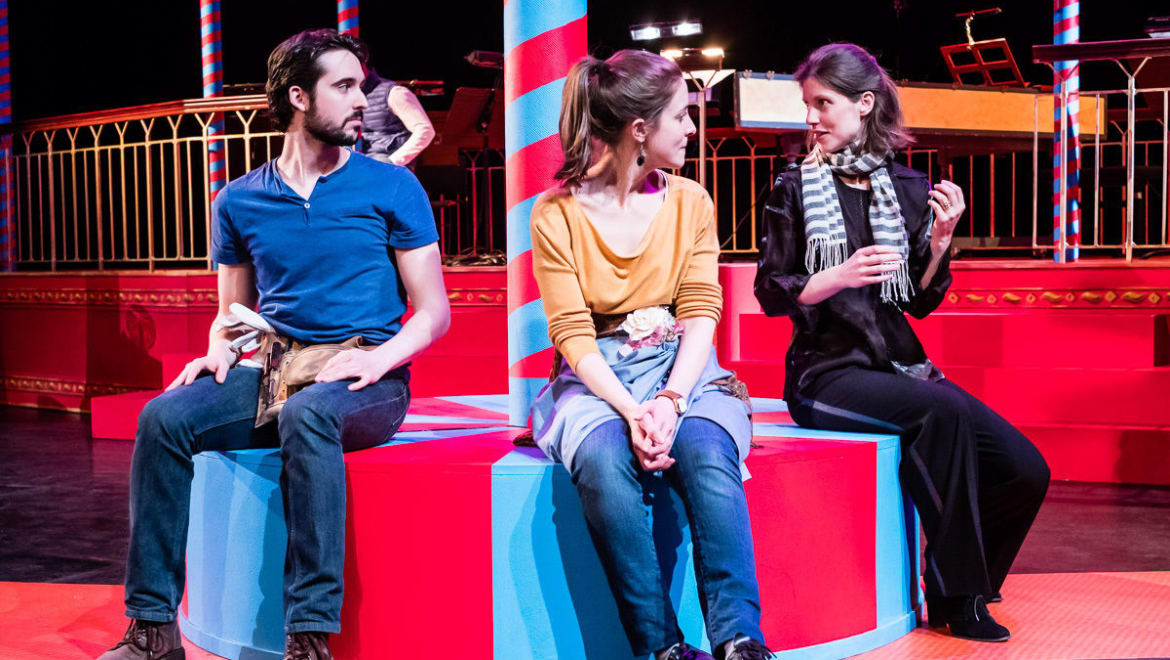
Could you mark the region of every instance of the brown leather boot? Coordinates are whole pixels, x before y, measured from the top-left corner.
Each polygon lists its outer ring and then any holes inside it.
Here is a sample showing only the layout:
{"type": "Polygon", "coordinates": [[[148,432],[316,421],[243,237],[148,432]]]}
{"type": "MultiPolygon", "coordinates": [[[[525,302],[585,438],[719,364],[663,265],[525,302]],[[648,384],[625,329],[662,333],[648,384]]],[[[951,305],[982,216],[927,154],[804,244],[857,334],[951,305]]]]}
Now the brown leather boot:
{"type": "Polygon", "coordinates": [[[286,644],[283,660],[332,660],[333,657],[329,648],[328,633],[311,631],[293,633],[286,635],[286,644]]]}
{"type": "Polygon", "coordinates": [[[176,622],[161,623],[137,620],[132,620],[122,640],[115,646],[100,656],[97,660],[185,660],[185,652],[182,646],[180,633],[176,622]]]}

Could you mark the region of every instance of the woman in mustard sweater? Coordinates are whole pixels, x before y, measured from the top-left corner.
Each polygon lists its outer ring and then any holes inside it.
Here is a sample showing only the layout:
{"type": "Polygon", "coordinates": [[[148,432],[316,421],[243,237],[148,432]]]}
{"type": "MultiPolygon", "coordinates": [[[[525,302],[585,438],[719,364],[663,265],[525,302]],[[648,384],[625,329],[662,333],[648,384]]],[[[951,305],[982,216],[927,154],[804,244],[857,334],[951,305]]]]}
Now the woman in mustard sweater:
{"type": "Polygon", "coordinates": [[[723,301],[717,275],[718,248],[712,202],[703,187],[659,170],[684,165],[686,143],[696,130],[688,114],[686,87],[676,63],[648,52],[625,50],[603,61],[588,57],[573,66],[565,84],[559,129],[565,162],[556,176],[564,184],[541,195],[531,213],[534,268],[557,357],[553,377],[533,406],[531,422],[537,444],[552,458],[565,464],[576,484],[592,539],[603,564],[630,646],[637,657],[700,659],[713,657],[683,642],[659,563],[642,498],[651,479],[665,478],[685,502],[694,541],[696,574],[715,656],[732,660],[761,660],[771,655],[761,642],[759,597],[742,469],[752,435],[745,389],[714,358],[711,344],[723,301]]]}

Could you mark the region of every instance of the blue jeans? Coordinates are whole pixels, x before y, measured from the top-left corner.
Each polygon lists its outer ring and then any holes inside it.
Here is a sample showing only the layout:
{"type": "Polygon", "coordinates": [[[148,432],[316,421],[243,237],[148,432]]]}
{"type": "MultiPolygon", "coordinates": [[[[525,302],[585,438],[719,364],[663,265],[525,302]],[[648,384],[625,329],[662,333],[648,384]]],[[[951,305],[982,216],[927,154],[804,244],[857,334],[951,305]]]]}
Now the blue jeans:
{"type": "MultiPolygon", "coordinates": [[[[677,462],[663,474],[683,500],[690,523],[698,588],[711,644],[720,645],[741,633],[762,641],[759,599],[751,531],[736,445],[723,428],[703,418],[685,418],[680,425],[670,454],[677,462]]],[[[629,430],[624,420],[612,420],[601,425],[582,443],[573,460],[572,478],[577,487],[588,527],[616,601],[619,615],[635,656],[642,656],[683,640],[663,576],[643,500],[645,488],[654,477],[641,470],[630,446],[629,430]]]]}
{"type": "Polygon", "coordinates": [[[342,600],[346,502],[343,452],[371,447],[389,441],[404,419],[410,398],[405,369],[397,370],[358,391],[348,391],[349,380],[312,385],[288,398],[277,423],[254,429],[260,378],[260,369],[239,367],[231,369],[222,385],[208,375],[151,400],[140,415],[130,474],[130,538],[125,587],[126,616],[140,620],[173,622],[185,582],[184,562],[194,455],[200,452],[279,446],[283,465],[280,482],[289,539],[284,574],[285,627],[288,632],[313,631],[339,633],[342,600]]]}

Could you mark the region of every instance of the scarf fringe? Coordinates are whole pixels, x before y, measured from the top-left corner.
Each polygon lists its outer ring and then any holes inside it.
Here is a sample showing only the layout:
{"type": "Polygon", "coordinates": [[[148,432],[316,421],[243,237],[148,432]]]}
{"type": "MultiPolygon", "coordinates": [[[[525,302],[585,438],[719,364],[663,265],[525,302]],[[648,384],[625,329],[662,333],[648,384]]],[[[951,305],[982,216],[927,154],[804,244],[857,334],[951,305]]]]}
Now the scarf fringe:
{"type": "Polygon", "coordinates": [[[896,271],[893,277],[881,283],[881,292],[880,296],[883,301],[895,304],[899,301],[909,301],[913,291],[907,259],[903,258],[898,271],[896,271]]]}
{"type": "Polygon", "coordinates": [[[832,241],[828,235],[809,236],[806,247],[805,262],[807,271],[812,274],[822,270],[843,264],[847,259],[847,246],[845,240],[832,241]]]}

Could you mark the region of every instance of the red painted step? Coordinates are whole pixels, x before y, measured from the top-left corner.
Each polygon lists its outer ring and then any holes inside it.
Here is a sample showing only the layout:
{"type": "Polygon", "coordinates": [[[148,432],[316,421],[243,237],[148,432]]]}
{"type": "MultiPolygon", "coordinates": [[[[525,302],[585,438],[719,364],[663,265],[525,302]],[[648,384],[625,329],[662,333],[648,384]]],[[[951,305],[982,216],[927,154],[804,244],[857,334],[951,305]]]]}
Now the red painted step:
{"type": "Polygon", "coordinates": [[[1052,424],[1048,425],[1022,425],[1018,428],[1037,446],[1049,464],[1054,479],[1093,482],[1163,485],[1170,486],[1170,427],[1154,427],[1052,424]]]}
{"type": "Polygon", "coordinates": [[[1139,369],[1093,368],[1061,368],[1057,369],[997,367],[955,367],[941,365],[947,377],[987,404],[1014,424],[1088,424],[1153,427],[1170,426],[1170,406],[1165,403],[1170,389],[1170,367],[1155,367],[1139,369]]]}
{"type": "Polygon", "coordinates": [[[1170,316],[1149,311],[1108,309],[1099,311],[1023,312],[936,312],[921,320],[910,318],[911,324],[931,359],[941,365],[995,367],[1128,367],[1141,368],[1167,365],[1167,322],[1170,316]]]}
{"type": "Polygon", "coordinates": [[[90,400],[91,420],[91,434],[95,438],[126,440],[133,440],[135,436],[138,416],[149,401],[160,394],[163,390],[146,390],[115,395],[94,397],[90,400]]]}

